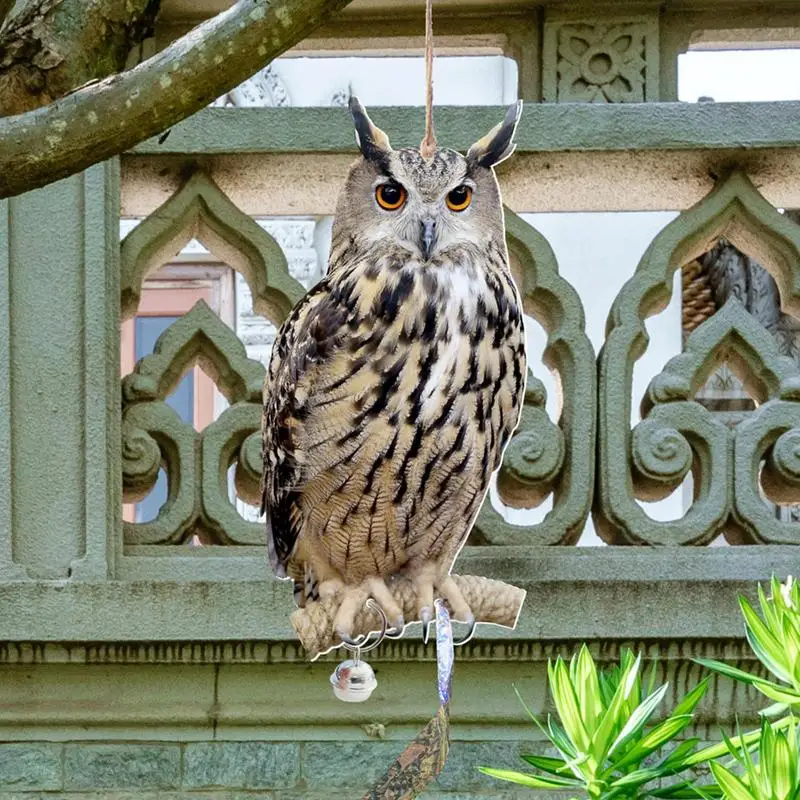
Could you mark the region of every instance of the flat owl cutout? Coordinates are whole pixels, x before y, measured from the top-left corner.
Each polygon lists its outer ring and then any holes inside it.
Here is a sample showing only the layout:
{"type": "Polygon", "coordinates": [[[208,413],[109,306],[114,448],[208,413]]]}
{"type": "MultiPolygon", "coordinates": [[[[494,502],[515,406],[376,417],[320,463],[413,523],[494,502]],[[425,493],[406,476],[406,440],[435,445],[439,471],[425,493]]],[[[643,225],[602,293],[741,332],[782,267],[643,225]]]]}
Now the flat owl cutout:
{"type": "Polygon", "coordinates": [[[277,577],[292,579],[298,607],[292,622],[312,657],[379,626],[379,616],[364,605],[370,597],[378,603],[397,635],[409,620],[420,620],[426,633],[437,596],[446,601],[454,618],[474,629],[476,620],[514,626],[525,593],[501,583],[451,574],[452,565],[467,538],[520,416],[527,375],[522,306],[508,263],[500,190],[492,167],[510,155],[522,103],[511,106],[504,120],[466,153],[437,147],[427,159],[415,147],[395,150],[355,97],[349,102],[361,155],[350,169],[337,205],[327,275],[297,304],[277,334],[265,381],[263,419],[263,499],[270,561],[277,577]]]}

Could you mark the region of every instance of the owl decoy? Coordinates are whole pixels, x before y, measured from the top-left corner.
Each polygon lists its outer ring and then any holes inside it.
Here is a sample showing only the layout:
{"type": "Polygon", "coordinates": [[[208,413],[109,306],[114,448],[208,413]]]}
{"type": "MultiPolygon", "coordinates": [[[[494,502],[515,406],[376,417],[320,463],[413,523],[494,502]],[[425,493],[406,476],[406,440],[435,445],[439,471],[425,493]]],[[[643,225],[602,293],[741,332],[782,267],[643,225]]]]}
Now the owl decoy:
{"type": "Polygon", "coordinates": [[[293,580],[297,605],[334,595],[341,601],[333,626],[343,642],[351,644],[355,614],[370,596],[382,607],[391,625],[401,631],[406,621],[388,586],[401,573],[412,581],[418,597],[418,616],[427,632],[436,594],[446,600],[455,619],[474,625],[474,617],[449,572],[466,539],[519,418],[527,374],[521,302],[508,263],[501,198],[493,167],[510,155],[522,103],[512,105],[503,121],[463,155],[444,148],[392,149],[387,135],[373,124],[357,98],[349,102],[361,155],[351,167],[337,205],[327,274],[293,310],[277,334],[265,382],[263,420],[263,500],[270,562],[277,576],[293,580]]]}

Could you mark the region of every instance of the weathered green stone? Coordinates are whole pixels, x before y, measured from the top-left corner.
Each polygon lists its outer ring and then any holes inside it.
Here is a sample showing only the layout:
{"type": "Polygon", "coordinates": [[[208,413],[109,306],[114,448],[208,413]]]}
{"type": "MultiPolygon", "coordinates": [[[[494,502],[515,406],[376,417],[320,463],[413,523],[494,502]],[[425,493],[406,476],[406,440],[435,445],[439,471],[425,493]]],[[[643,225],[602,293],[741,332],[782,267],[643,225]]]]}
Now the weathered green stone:
{"type": "Polygon", "coordinates": [[[118,491],[118,402],[119,340],[117,288],[119,233],[119,162],[115,159],[36,191],[0,202],[0,423],[0,573],[6,581],[27,577],[36,580],[106,580],[110,573],[108,545],[118,530],[121,509],[118,491]]]}
{"type": "Polygon", "coordinates": [[[183,785],[188,788],[224,787],[235,789],[264,789],[287,788],[295,786],[300,776],[300,745],[294,743],[248,742],[189,743],[185,749],[183,785]]]}
{"type": "Polygon", "coordinates": [[[394,742],[310,742],[305,744],[303,752],[303,777],[308,788],[319,790],[323,788],[335,789],[351,787],[353,792],[366,790],[382,775],[408,743],[394,742]]]}
{"type": "Polygon", "coordinates": [[[56,790],[62,787],[61,752],[62,746],[58,744],[10,744],[0,744],[0,793],[5,800],[9,800],[5,790],[56,790]]]}
{"type": "MultiPolygon", "coordinates": [[[[723,236],[743,251],[756,255],[778,284],[784,311],[800,309],[800,227],[780,213],[761,195],[744,172],[735,171],[721,180],[708,196],[667,225],[651,243],[633,275],[618,294],[608,317],[607,338],[599,358],[598,459],[598,495],[593,511],[597,531],[609,544],[707,545],[721,532],[732,543],[796,544],[796,523],[778,523],[759,495],[759,463],[778,437],[796,427],[800,414],[800,378],[795,364],[780,354],[774,341],[735,299],[691,333],[685,352],[671,359],[651,383],[642,405],[643,421],[630,431],[632,368],[645,349],[644,321],[664,307],[672,293],[673,274],[723,236]],[[738,368],[760,406],[739,431],[730,431],[720,419],[694,400],[695,391],[718,364],[727,359],[738,368]],[[694,473],[694,501],[684,517],[664,522],[651,519],[636,501],[660,499],[679,486],[691,467],[694,473]]],[[[794,487],[786,497],[797,496],[797,465],[788,465],[783,482],[794,487]]],[[[769,458],[767,471],[774,475],[769,458]]]]}
{"type": "MultiPolygon", "coordinates": [[[[800,102],[748,103],[611,103],[602,105],[578,103],[527,103],[515,135],[518,153],[535,152],[675,150],[701,149],[713,151],[744,147],[749,150],[773,147],[794,148],[800,138],[800,102]]],[[[172,128],[170,137],[162,143],[155,137],[136,146],[135,155],[250,153],[357,152],[356,144],[344,110],[336,108],[308,108],[286,107],[261,109],[207,108],[172,128]]],[[[438,140],[457,150],[464,151],[502,118],[505,108],[494,106],[437,107],[436,130],[438,140]]],[[[424,107],[377,107],[368,111],[377,126],[390,133],[393,147],[417,146],[424,133],[424,107]]]]}
{"type": "Polygon", "coordinates": [[[64,785],[68,789],[162,789],[178,788],[180,780],[181,758],[180,746],[172,744],[91,744],[78,743],[65,745],[64,771],[65,775],[64,785]]]}
{"type": "Polygon", "coordinates": [[[507,785],[480,772],[477,767],[484,766],[524,770],[525,764],[519,759],[520,745],[515,741],[475,742],[455,741],[451,743],[446,765],[432,787],[440,790],[466,792],[479,791],[491,791],[493,796],[507,797],[504,791],[513,789],[512,784],[507,785]]]}

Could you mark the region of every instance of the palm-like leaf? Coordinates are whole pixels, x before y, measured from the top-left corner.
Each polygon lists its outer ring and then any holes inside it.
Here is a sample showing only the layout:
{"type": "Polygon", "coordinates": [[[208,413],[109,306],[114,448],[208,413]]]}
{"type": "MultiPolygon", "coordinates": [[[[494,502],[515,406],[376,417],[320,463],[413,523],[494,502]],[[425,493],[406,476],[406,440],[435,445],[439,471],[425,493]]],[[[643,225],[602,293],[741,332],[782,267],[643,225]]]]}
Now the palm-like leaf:
{"type": "Polygon", "coordinates": [[[748,747],[742,745],[743,737],[739,736],[735,742],[726,738],[725,743],[728,751],[741,766],[740,774],[717,762],[711,762],[712,774],[723,797],[727,800],[796,800],[800,795],[800,738],[795,720],[790,717],[781,724],[771,724],[764,718],[759,733],[757,759],[752,756],[748,747]]]}
{"type": "Polygon", "coordinates": [[[551,776],[538,776],[511,770],[497,769],[485,767],[479,767],[480,771],[490,776],[531,788],[542,789],[573,789],[580,788],[582,784],[578,781],[573,779],[558,778],[551,776]]]}
{"type": "Polygon", "coordinates": [[[619,665],[599,670],[587,647],[583,646],[568,664],[560,657],[548,663],[549,688],[558,716],[558,721],[549,716],[545,722],[540,721],[520,699],[531,718],[557,752],[557,756],[526,754],[521,757],[537,772],[529,773],[480,767],[485,774],[531,788],[574,791],[581,788],[592,800],[610,800],[643,796],[646,785],[682,771],[699,740],[693,739],[678,745],[670,755],[655,766],[644,767],[644,760],[680,734],[691,722],[693,713],[708,687],[708,678],[697,686],[683,699],[672,715],[655,725],[650,721],[667,693],[668,685],[655,686],[656,670],[652,669],[646,681],[641,678],[641,657],[627,650],[623,652],[619,665]]]}
{"type": "Polygon", "coordinates": [[[740,596],[739,603],[744,618],[746,638],[755,655],[772,675],[776,677],[781,684],[713,660],[696,659],[697,662],[721,674],[752,685],[773,701],[795,711],[800,711],[800,585],[790,578],[783,585],[773,578],[770,584],[771,594],[768,598],[762,587],[758,586],[758,602],[760,615],[746,598],[740,596]]]}

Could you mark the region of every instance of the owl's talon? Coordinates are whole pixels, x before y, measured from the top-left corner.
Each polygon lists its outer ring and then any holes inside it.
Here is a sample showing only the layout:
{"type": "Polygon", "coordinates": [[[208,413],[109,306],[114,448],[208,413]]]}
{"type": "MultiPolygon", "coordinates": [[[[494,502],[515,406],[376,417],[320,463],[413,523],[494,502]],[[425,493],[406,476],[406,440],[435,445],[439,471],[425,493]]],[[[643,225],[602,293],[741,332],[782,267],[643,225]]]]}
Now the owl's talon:
{"type": "Polygon", "coordinates": [[[455,620],[459,622],[463,622],[469,626],[467,633],[464,637],[457,640],[454,636],[453,643],[453,647],[464,645],[470,641],[476,631],[477,622],[473,614],[470,613],[467,619],[463,620],[455,620]]]}
{"type": "Polygon", "coordinates": [[[361,648],[366,642],[369,635],[363,635],[359,636],[354,639],[350,635],[337,628],[336,633],[339,637],[343,645],[345,645],[351,648],[361,648]]]}
{"type": "Polygon", "coordinates": [[[384,638],[395,639],[401,638],[405,627],[405,621],[402,615],[394,620],[393,626],[386,631],[384,638]]]}
{"type": "Polygon", "coordinates": [[[423,644],[427,645],[429,637],[429,628],[432,617],[432,613],[429,607],[425,606],[420,611],[420,619],[422,623],[422,634],[423,644]]]}

